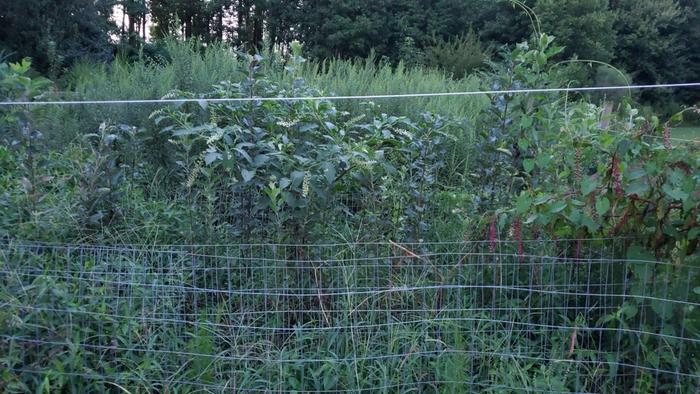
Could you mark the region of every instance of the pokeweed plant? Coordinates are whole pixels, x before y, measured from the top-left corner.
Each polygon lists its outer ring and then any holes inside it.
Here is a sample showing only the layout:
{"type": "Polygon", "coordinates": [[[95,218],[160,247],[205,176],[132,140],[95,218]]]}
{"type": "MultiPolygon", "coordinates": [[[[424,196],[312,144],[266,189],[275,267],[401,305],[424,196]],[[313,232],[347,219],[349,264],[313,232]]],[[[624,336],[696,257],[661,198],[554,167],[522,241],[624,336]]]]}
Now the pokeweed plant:
{"type": "MultiPolygon", "coordinates": [[[[681,120],[683,112],[662,123],[658,118],[645,119],[628,103],[612,114],[603,107],[582,100],[570,101],[568,97],[529,95],[511,97],[506,94],[493,97],[490,113],[482,127],[482,149],[489,154],[492,165],[485,163],[475,175],[483,178],[486,186],[479,197],[509,203],[487,216],[484,224],[493,243],[507,227],[512,239],[522,243],[523,234],[559,239],[574,239],[568,258],[581,259],[581,239],[591,238],[620,237],[628,239],[626,258],[630,261],[666,261],[652,269],[635,263],[614,267],[616,274],[624,278],[629,293],[640,297],[633,297],[612,314],[603,314],[584,323],[588,325],[630,326],[648,328],[645,319],[654,318],[663,323],[664,333],[700,333],[700,313],[689,306],[659,302],[669,293],[698,298],[698,292],[689,293],[689,289],[700,288],[700,278],[691,275],[691,267],[700,263],[699,239],[700,231],[700,153],[695,145],[674,144],[669,135],[673,123],[681,120]],[[656,297],[654,302],[641,302],[645,296],[656,297]]],[[[492,78],[506,82],[493,88],[543,87],[546,80],[557,80],[547,68],[547,59],[558,52],[550,36],[541,35],[532,46],[521,44],[510,54],[510,63],[492,78]]],[[[645,361],[651,367],[689,370],[691,365],[680,366],[678,359],[657,337],[628,338],[631,350],[639,343],[645,361]]],[[[634,363],[635,349],[622,355],[631,359],[622,361],[634,363]]],[[[672,387],[673,382],[657,382],[657,387],[672,387]]],[[[697,111],[695,107],[682,112],[697,111]]]]}
{"type": "MultiPolygon", "coordinates": [[[[614,267],[627,283],[627,291],[633,296],[617,311],[601,317],[591,324],[636,326],[651,330],[649,318],[660,322],[665,334],[700,335],[700,313],[691,306],[660,301],[670,293],[696,301],[700,293],[691,291],[700,287],[700,278],[693,274],[700,261],[698,246],[700,231],[700,153],[695,146],[669,144],[667,134],[672,122],[680,119],[680,114],[663,123],[655,118],[649,120],[639,117],[634,109],[627,107],[623,119],[600,123],[603,108],[585,104],[576,109],[577,122],[571,122],[564,141],[538,152],[550,158],[542,170],[551,176],[549,182],[528,185],[515,199],[512,216],[523,218],[530,228],[539,228],[551,237],[579,239],[586,238],[622,237],[630,241],[625,258],[632,263],[614,267]],[[649,266],[633,263],[641,261],[658,261],[667,263],[649,266]],[[557,151],[576,152],[570,155],[560,155],[557,151]],[[652,297],[653,301],[645,302],[645,297],[652,297]]],[[[644,359],[653,368],[691,369],[691,363],[681,366],[676,354],[657,337],[628,335],[629,348],[639,345],[644,359]]],[[[673,382],[651,382],[658,387],[672,388],[673,382]]],[[[582,258],[578,244],[571,257],[582,258]]],[[[637,356],[632,349],[624,357],[630,357],[629,362],[637,356]]],[[[648,380],[656,377],[642,376],[648,380]]]]}
{"type": "MultiPolygon", "coordinates": [[[[644,119],[628,104],[617,114],[608,114],[604,108],[582,100],[570,101],[569,97],[503,94],[492,97],[491,115],[481,125],[483,141],[480,146],[493,161],[491,166],[478,166],[474,175],[486,180],[481,196],[512,201],[512,207],[495,211],[500,230],[513,221],[522,221],[523,228],[537,229],[554,238],[620,235],[634,235],[640,244],[659,258],[673,256],[692,256],[698,247],[698,157],[696,147],[670,144],[669,129],[683,117],[680,113],[662,124],[658,118],[644,119]]],[[[548,59],[562,49],[552,45],[554,38],[542,34],[530,44],[521,44],[511,53],[504,69],[493,73],[491,78],[505,80],[507,85],[495,84],[494,88],[512,89],[544,86],[545,81],[557,79],[547,68],[548,59]]],[[[698,110],[692,107],[683,112],[698,110]]]]}

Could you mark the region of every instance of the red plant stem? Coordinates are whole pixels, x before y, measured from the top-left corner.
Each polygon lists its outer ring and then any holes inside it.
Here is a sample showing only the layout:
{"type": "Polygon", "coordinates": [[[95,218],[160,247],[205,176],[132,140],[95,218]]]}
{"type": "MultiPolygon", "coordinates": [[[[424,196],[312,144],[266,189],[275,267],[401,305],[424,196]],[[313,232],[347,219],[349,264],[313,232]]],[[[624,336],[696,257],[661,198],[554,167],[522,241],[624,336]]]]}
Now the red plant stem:
{"type": "Polygon", "coordinates": [[[617,197],[620,198],[624,197],[624,193],[622,189],[622,176],[620,168],[620,163],[618,158],[614,156],[612,164],[612,174],[614,182],[614,189],[617,197]]]}
{"type": "Polygon", "coordinates": [[[513,231],[515,239],[517,242],[517,252],[520,257],[520,262],[524,262],[524,251],[522,237],[522,227],[521,229],[522,224],[520,218],[516,217],[513,223],[513,231]]]}
{"type": "Polygon", "coordinates": [[[663,136],[665,149],[670,152],[672,150],[671,139],[670,141],[671,136],[670,127],[669,129],[668,125],[664,127],[663,136]]]}

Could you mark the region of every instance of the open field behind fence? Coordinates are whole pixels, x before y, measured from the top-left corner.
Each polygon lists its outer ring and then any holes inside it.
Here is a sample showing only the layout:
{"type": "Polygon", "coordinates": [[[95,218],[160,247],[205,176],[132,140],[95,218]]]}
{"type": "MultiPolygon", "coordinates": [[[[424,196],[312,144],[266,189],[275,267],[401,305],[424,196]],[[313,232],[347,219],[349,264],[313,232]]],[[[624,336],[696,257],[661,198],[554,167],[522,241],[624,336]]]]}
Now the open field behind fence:
{"type": "Polygon", "coordinates": [[[673,129],[673,136],[680,139],[696,141],[700,144],[700,127],[694,126],[696,127],[690,126],[685,126],[683,127],[678,127],[673,129]]]}
{"type": "Polygon", "coordinates": [[[118,385],[132,392],[189,392],[200,389],[216,392],[405,392],[470,392],[488,388],[496,391],[599,392],[626,389],[661,392],[697,392],[700,379],[697,357],[700,341],[690,322],[698,318],[699,297],[689,285],[698,268],[622,257],[629,244],[625,239],[410,244],[382,243],[319,245],[282,245],[100,246],[5,242],[0,249],[0,347],[7,390],[15,381],[61,379],[74,387],[116,393],[118,385]]]}

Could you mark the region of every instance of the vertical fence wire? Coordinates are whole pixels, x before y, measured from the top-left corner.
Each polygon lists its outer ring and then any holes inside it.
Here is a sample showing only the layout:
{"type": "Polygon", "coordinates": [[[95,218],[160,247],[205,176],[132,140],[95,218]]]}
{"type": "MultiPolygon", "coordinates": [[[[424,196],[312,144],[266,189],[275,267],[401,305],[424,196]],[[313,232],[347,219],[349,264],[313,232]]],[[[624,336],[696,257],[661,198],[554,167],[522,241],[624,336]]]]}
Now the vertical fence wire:
{"type": "Polygon", "coordinates": [[[561,392],[603,392],[622,389],[659,392],[696,392],[700,386],[699,349],[700,300],[694,289],[698,268],[675,263],[625,259],[626,240],[619,239],[526,241],[521,254],[515,242],[477,242],[398,244],[394,242],[321,245],[258,244],[254,245],[117,246],[69,245],[11,242],[0,245],[0,360],[3,385],[59,378],[73,387],[90,387],[92,391],[110,391],[109,381],[127,387],[167,392],[205,389],[216,392],[388,392],[408,390],[454,392],[492,389],[561,392]]]}

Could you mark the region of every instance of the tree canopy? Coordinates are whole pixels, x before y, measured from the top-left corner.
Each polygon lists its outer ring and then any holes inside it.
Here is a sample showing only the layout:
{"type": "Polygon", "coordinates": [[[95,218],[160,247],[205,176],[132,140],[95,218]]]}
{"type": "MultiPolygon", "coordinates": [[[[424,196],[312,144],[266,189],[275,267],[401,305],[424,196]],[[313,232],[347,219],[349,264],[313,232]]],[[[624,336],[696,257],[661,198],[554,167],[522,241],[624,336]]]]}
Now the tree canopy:
{"type": "Polygon", "coordinates": [[[113,0],[75,0],[65,1],[43,0],[0,0],[0,49],[5,55],[17,58],[26,57],[33,58],[33,63],[38,69],[57,73],[61,67],[81,58],[88,57],[105,60],[111,57],[113,49],[109,36],[115,32],[116,25],[109,20],[112,13],[113,0]]]}
{"type": "Polygon", "coordinates": [[[393,63],[403,60],[408,65],[435,66],[446,69],[458,78],[472,69],[474,61],[486,57],[487,48],[494,49],[526,39],[537,26],[556,37],[565,47],[562,58],[574,57],[611,63],[631,74],[635,82],[644,83],[691,81],[699,79],[700,0],[309,0],[66,0],[58,2],[47,0],[0,0],[0,50],[14,58],[32,57],[38,70],[56,73],[80,58],[108,59],[120,45],[136,53],[146,42],[173,36],[183,39],[198,39],[202,44],[221,41],[252,52],[269,48],[286,49],[294,39],[304,43],[306,55],[317,59],[366,57],[372,53],[393,63]],[[449,50],[467,53],[461,59],[459,53],[442,54],[449,50]],[[453,64],[465,64],[457,70],[453,64]]]}

